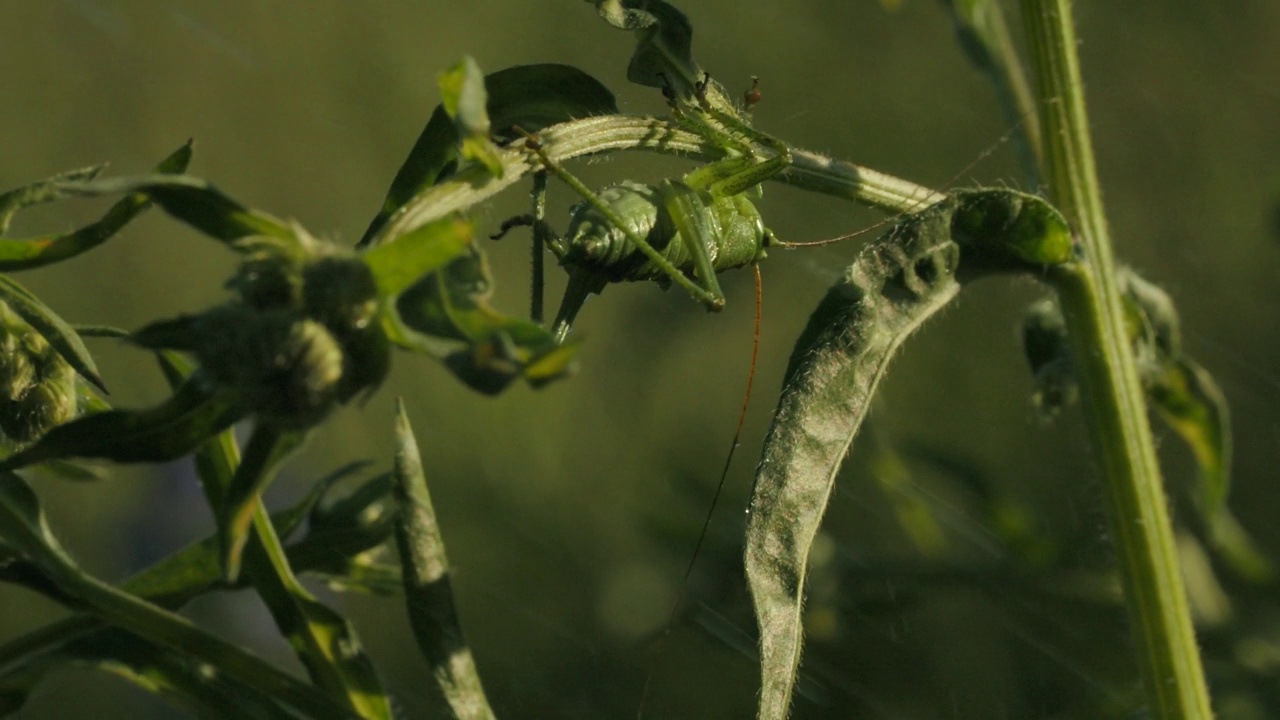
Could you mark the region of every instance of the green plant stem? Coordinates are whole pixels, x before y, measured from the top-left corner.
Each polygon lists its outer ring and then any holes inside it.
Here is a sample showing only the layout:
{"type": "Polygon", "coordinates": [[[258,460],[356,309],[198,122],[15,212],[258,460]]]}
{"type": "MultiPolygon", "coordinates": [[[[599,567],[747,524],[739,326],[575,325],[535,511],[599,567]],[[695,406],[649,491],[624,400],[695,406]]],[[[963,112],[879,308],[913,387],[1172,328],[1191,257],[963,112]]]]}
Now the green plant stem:
{"type": "Polygon", "coordinates": [[[1086,261],[1078,271],[1061,273],[1057,283],[1066,320],[1092,441],[1105,473],[1112,535],[1115,541],[1141,669],[1149,696],[1151,716],[1171,720],[1212,717],[1142,391],[1125,325],[1115,265],[1101,201],[1088,126],[1074,30],[1067,0],[1023,0],[1023,16],[1043,105],[1041,116],[1047,179],[1054,203],[1078,230],[1086,261]]]}
{"type": "MultiPolygon", "coordinates": [[[[628,150],[656,152],[709,161],[725,158],[725,150],[697,134],[660,118],[613,115],[570,121],[540,131],[539,140],[548,157],[555,163],[594,153],[628,150]]],[[[793,164],[775,179],[804,189],[855,201],[890,212],[912,212],[945,199],[946,195],[917,184],[860,166],[799,149],[791,149],[793,164]]],[[[502,177],[489,179],[483,169],[465,170],[421,193],[390,217],[368,246],[377,246],[454,212],[460,211],[487,199],[518,182],[524,175],[545,169],[542,164],[520,141],[501,150],[502,177]]]]}
{"type": "Polygon", "coordinates": [[[61,590],[83,603],[84,608],[103,620],[159,645],[177,650],[199,660],[215,671],[224,673],[288,706],[304,711],[314,718],[349,718],[349,713],[316,690],[245,650],[196,627],[187,619],[131,595],[81,571],[51,538],[36,531],[30,522],[30,512],[25,517],[8,497],[0,503],[0,518],[9,532],[7,538],[34,558],[61,590]]]}

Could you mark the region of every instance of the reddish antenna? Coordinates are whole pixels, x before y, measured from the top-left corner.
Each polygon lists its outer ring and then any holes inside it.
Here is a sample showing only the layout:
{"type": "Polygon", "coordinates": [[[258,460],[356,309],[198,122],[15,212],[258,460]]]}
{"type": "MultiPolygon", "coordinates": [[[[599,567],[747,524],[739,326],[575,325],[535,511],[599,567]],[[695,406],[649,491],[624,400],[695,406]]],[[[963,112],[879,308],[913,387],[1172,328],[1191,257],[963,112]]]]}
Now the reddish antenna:
{"type": "MultiPolygon", "coordinates": [[[[759,264],[752,265],[755,284],[755,306],[752,347],[748,377],[739,416],[731,444],[708,511],[701,528],[693,551],[682,578],[677,596],[655,650],[655,657],[661,655],[673,628],[676,617],[686,600],[691,576],[709,531],[710,524],[726,483],[728,473],[737,448],[740,443],[740,437],[749,406],[756,372],[760,337],[763,298],[762,277],[759,264]]],[[[647,672],[636,720],[642,719],[656,663],[653,663],[647,672]]]]}

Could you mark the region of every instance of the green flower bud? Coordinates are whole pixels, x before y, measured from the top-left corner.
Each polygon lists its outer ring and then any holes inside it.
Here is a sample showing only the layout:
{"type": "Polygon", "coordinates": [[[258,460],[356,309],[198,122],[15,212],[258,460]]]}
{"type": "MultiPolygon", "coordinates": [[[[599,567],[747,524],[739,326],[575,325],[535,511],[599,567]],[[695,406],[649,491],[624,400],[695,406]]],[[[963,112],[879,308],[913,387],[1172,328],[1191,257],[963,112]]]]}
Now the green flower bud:
{"type": "Polygon", "coordinates": [[[287,427],[308,427],[321,421],[334,406],[345,363],[342,348],[332,334],[320,323],[302,316],[297,311],[282,309],[262,312],[238,302],[213,309],[200,318],[201,347],[196,350],[202,367],[214,383],[237,391],[256,414],[287,427]]]}
{"type": "Polygon", "coordinates": [[[255,308],[266,309],[294,307],[300,302],[303,282],[300,268],[288,257],[278,253],[260,252],[254,254],[237,268],[237,274],[227,283],[228,287],[238,292],[244,301],[255,308]]]}
{"type": "Polygon", "coordinates": [[[73,418],[78,410],[75,372],[37,331],[11,311],[6,304],[0,303],[0,430],[15,443],[27,443],[37,438],[50,428],[73,418]]]}
{"type": "Polygon", "coordinates": [[[312,320],[304,319],[291,323],[287,327],[272,325],[269,333],[264,333],[260,359],[266,362],[256,368],[260,373],[244,389],[252,393],[251,397],[259,415],[287,427],[303,428],[317,424],[331,411],[337,399],[339,384],[343,377],[344,359],[342,349],[332,334],[322,325],[312,320]]]}
{"type": "Polygon", "coordinates": [[[307,265],[303,272],[303,304],[307,316],[322,323],[340,337],[363,330],[371,323],[377,311],[377,284],[372,272],[364,260],[351,256],[334,255],[315,260],[307,265]]]}
{"type": "Polygon", "coordinates": [[[13,441],[24,444],[35,440],[50,428],[69,421],[77,415],[78,405],[74,373],[63,361],[66,372],[47,378],[33,387],[20,398],[0,398],[0,429],[13,441]]]}

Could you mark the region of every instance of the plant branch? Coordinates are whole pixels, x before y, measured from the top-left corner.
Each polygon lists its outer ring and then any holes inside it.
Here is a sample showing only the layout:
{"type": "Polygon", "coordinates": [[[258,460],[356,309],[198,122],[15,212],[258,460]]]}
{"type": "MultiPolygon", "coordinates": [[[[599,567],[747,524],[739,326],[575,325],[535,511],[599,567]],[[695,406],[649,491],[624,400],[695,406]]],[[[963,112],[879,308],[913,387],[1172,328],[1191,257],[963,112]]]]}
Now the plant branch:
{"type": "MultiPolygon", "coordinates": [[[[725,150],[702,136],[661,118],[607,115],[561,123],[539,132],[539,144],[551,160],[557,163],[593,153],[629,150],[641,150],[709,161],[725,158],[725,150]]],[[[854,201],[890,212],[912,212],[945,199],[946,195],[923,186],[860,166],[799,149],[791,149],[793,164],[776,179],[804,189],[854,201]]],[[[392,240],[451,213],[464,210],[505,190],[527,174],[545,169],[541,161],[526,150],[522,139],[503,148],[499,155],[503,170],[501,177],[489,177],[483,168],[465,169],[422,193],[392,215],[368,245],[375,246],[392,240]]]]}

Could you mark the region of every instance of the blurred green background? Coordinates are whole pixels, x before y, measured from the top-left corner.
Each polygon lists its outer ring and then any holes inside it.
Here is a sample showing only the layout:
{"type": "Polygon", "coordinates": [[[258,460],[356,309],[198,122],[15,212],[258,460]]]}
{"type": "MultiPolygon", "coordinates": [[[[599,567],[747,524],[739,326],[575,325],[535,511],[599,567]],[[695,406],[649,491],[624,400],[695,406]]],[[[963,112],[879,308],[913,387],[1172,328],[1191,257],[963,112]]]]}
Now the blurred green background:
{"type": "MultiPolygon", "coordinates": [[[[612,287],[589,303],[576,327],[585,338],[578,376],[537,392],[520,387],[492,400],[468,392],[426,358],[398,356],[389,384],[367,406],[347,409],[318,433],[272,491],[272,505],[298,496],[316,476],[356,458],[389,465],[393,397],[406,396],[448,545],[463,622],[500,718],[633,718],[647,682],[649,718],[749,718],[755,695],[754,630],[739,564],[743,515],[753,467],[792,343],[817,300],[868,237],[822,249],[778,253],[764,264],[764,318],[756,390],[736,462],[674,632],[659,642],[732,436],[750,361],[753,291],[749,272],[723,277],[729,307],[710,316],[684,294],[647,285],[612,287]]],[[[812,591],[810,632],[796,718],[1070,718],[1120,711],[1137,688],[1119,605],[1078,598],[1111,561],[1097,477],[1076,412],[1046,423],[1033,406],[1017,333],[1023,308],[1045,291],[1029,283],[985,282],[907,345],[833,498],[812,591]],[[1055,559],[1051,573],[1030,574],[980,521],[976,495],[924,455],[961,464],[1034,517],[1033,536],[1055,559]],[[937,548],[914,543],[893,512],[909,500],[926,506],[945,532],[937,548]],[[901,451],[907,473],[885,473],[884,447],[901,451]]],[[[108,159],[114,173],[142,172],[190,136],[197,141],[192,170],[235,197],[344,244],[358,239],[436,101],[435,74],[468,53],[487,71],[533,62],[571,63],[603,79],[628,113],[663,113],[660,93],[625,83],[631,38],[603,24],[586,2],[436,2],[48,0],[4,3],[0,24],[0,189],[108,159]]],[[[1182,314],[1187,349],[1218,378],[1234,410],[1236,463],[1232,507],[1264,552],[1280,559],[1280,361],[1280,135],[1279,3],[1080,3],[1076,9],[1100,174],[1119,255],[1172,294],[1182,314]]],[[[682,3],[694,26],[696,58],[730,89],[760,75],[765,99],[755,112],[756,126],[791,143],[933,186],[1022,185],[993,91],[962,54],[939,4],[913,0],[890,12],[874,1],[717,2],[682,3]]],[[[100,250],[19,278],[69,321],[129,327],[221,301],[233,256],[155,211],[100,250]]],[[[115,580],[212,529],[188,463],[128,469],[97,485],[41,480],[56,531],[87,568],[115,580]]],[[[1234,614],[1204,632],[1222,717],[1276,717],[1280,596],[1219,571],[1234,614]]],[[[407,719],[440,712],[397,599],[341,596],[407,719]]],[[[49,681],[20,717],[178,717],[158,702],[100,675],[70,670],[49,681]]],[[[761,204],[770,227],[784,239],[811,240],[867,227],[879,217],[848,204],[770,185],[761,204]]],[[[191,614],[287,665],[295,662],[260,607],[248,597],[201,601],[191,614]]],[[[118,405],[141,406],[163,398],[164,383],[144,353],[99,340],[92,346],[118,405]]],[[[487,247],[497,274],[496,306],[517,315],[527,309],[528,250],[521,234],[487,247]]],[[[665,157],[617,157],[577,166],[591,183],[679,174],[691,165],[665,157]]],[[[63,612],[31,594],[0,588],[0,632],[5,640],[63,612]]],[[[74,228],[103,209],[90,202],[41,208],[18,217],[13,235],[74,228]]],[[[1189,453],[1162,430],[1166,483],[1178,498],[1195,475],[1189,453]]],[[[482,232],[525,208],[525,185],[476,212],[482,232]]],[[[575,198],[553,182],[557,220],[575,198]]],[[[564,282],[553,267],[550,303],[564,282]]]]}

